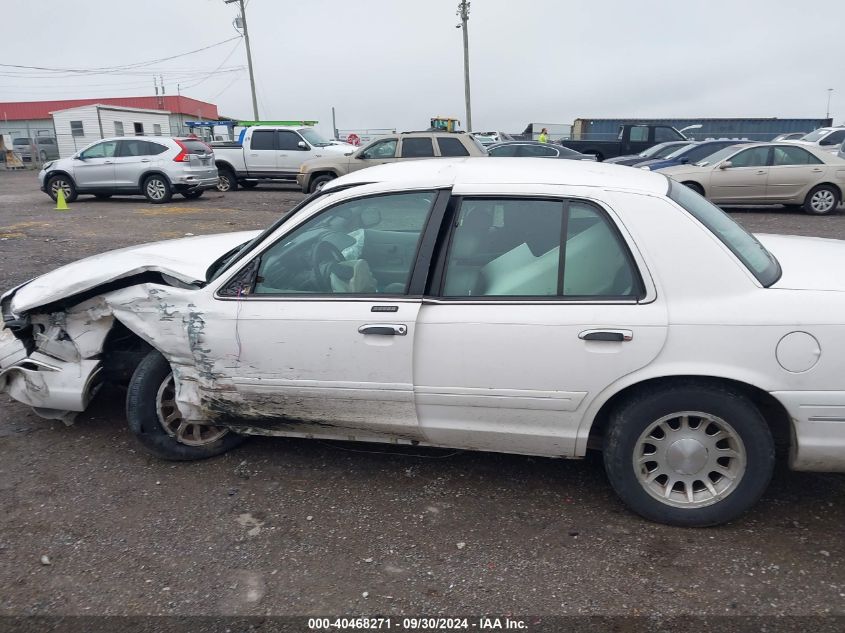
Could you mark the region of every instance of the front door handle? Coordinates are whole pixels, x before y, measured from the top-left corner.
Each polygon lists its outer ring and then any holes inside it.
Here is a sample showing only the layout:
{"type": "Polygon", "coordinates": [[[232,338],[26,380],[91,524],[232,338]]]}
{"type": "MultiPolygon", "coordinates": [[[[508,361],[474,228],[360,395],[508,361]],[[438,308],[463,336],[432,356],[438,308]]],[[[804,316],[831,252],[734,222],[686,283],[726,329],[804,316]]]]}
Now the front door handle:
{"type": "Polygon", "coordinates": [[[141,159],[140,162],[144,163],[148,163],[151,162],[151,159],[141,159]]]}
{"type": "Polygon", "coordinates": [[[365,335],[397,335],[402,336],[406,335],[409,328],[404,324],[375,323],[377,324],[366,324],[359,327],[358,332],[365,335]]]}
{"type": "Polygon", "coordinates": [[[605,341],[624,342],[632,340],[633,334],[632,330],[618,329],[594,329],[592,330],[586,330],[579,333],[579,339],[590,341],[605,341]]]}
{"type": "Polygon", "coordinates": [[[757,173],[757,175],[765,175],[767,173],[766,170],[759,170],[755,173],[757,173]]]}

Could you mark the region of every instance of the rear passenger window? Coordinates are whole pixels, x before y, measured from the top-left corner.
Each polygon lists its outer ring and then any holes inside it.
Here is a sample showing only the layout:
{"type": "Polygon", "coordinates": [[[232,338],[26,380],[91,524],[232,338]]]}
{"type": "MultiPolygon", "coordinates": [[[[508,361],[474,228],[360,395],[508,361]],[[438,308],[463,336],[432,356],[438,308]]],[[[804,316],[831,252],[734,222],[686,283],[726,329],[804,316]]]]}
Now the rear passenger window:
{"type": "Polygon", "coordinates": [[[430,157],[434,157],[432,142],[431,138],[412,138],[403,138],[401,152],[403,158],[430,157]]]}
{"type": "Polygon", "coordinates": [[[773,151],[773,165],[777,166],[794,165],[820,164],[823,162],[805,149],[798,147],[776,146],[773,151]]]}
{"type": "Polygon", "coordinates": [[[627,250],[606,217],[598,209],[587,203],[529,199],[463,199],[447,258],[442,294],[447,297],[520,297],[613,298],[635,297],[641,294],[641,282],[627,250]]]}
{"type": "Polygon", "coordinates": [[[258,130],[253,133],[251,140],[250,148],[254,150],[275,150],[275,132],[271,130],[258,130]]]}
{"type": "Polygon", "coordinates": [[[165,146],[157,143],[151,142],[146,142],[147,147],[146,150],[146,155],[157,155],[167,151],[168,148],[165,146]]]}
{"type": "Polygon", "coordinates": [[[450,137],[437,137],[437,141],[441,156],[446,157],[458,157],[469,156],[469,152],[463,144],[458,138],[450,137]]]}

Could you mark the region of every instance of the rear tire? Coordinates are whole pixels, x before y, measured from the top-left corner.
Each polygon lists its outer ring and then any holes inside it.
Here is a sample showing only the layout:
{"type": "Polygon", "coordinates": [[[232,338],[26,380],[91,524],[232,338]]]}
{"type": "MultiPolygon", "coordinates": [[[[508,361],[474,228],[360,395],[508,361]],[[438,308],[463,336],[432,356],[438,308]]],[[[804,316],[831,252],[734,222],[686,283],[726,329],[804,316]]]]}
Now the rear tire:
{"type": "Polygon", "coordinates": [[[775,462],[774,444],[769,427],[756,407],[740,393],[727,387],[687,383],[648,390],[634,396],[616,408],[611,414],[604,444],[604,461],[607,474],[615,491],[633,511],[650,520],[677,526],[700,527],[719,524],[735,519],[754,505],[768,486],[775,462]]]}
{"type": "Polygon", "coordinates": [[[237,190],[238,184],[234,173],[231,169],[223,167],[225,168],[218,168],[218,179],[217,190],[224,193],[237,190]]]}
{"type": "Polygon", "coordinates": [[[198,191],[184,192],[180,194],[185,198],[188,199],[196,199],[200,198],[203,194],[203,189],[198,191]]]}
{"type": "Polygon", "coordinates": [[[841,195],[838,189],[831,185],[820,185],[815,187],[808,193],[803,205],[803,208],[806,213],[814,215],[826,215],[836,211],[841,199],[841,195]]]}
{"type": "Polygon", "coordinates": [[[153,455],[165,460],[184,461],[203,459],[221,454],[242,443],[246,438],[223,427],[189,424],[183,420],[174,400],[172,370],[169,363],[159,351],[153,350],[143,359],[134,372],[129,385],[126,403],[129,428],[144,448],[153,455]]]}
{"type": "Polygon", "coordinates": [[[78,195],[74,182],[68,177],[64,175],[55,175],[48,180],[46,188],[49,196],[55,201],[57,200],[57,192],[60,187],[64,192],[65,201],[69,203],[74,201],[77,199],[78,195]]]}
{"type": "Polygon", "coordinates": [[[163,176],[155,174],[145,179],[142,188],[144,194],[148,201],[154,204],[160,204],[169,202],[172,198],[172,189],[168,180],[163,176]]]}
{"type": "Polygon", "coordinates": [[[318,191],[327,183],[336,178],[336,176],[329,174],[322,174],[312,179],[309,185],[309,193],[314,193],[318,191]]]}

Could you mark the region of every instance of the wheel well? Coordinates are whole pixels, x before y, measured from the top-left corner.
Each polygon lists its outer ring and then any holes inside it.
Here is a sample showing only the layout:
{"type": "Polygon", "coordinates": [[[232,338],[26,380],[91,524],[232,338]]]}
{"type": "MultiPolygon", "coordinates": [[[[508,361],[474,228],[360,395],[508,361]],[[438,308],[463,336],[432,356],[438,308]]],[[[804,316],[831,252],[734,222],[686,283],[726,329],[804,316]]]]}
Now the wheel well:
{"type": "Polygon", "coordinates": [[[154,347],[126,327],[122,322],[115,320],[113,326],[107,335],[102,348],[103,368],[103,381],[110,384],[127,385],[136,368],[141,361],[154,347]]]}
{"type": "Polygon", "coordinates": [[[157,170],[145,172],[140,178],[138,184],[139,188],[142,188],[145,181],[151,176],[157,175],[162,177],[166,180],[169,185],[173,185],[171,179],[164,172],[157,170]]]}
{"type": "Polygon", "coordinates": [[[702,195],[704,194],[704,190],[703,186],[699,183],[695,181],[683,181],[681,184],[693,190],[702,195]]]}
{"type": "Polygon", "coordinates": [[[234,168],[228,163],[224,161],[215,161],[215,165],[218,169],[226,169],[235,172],[234,168]]]}
{"type": "Polygon", "coordinates": [[[837,190],[839,194],[840,202],[842,199],[843,193],[842,188],[835,184],[830,182],[822,182],[813,187],[811,190],[815,189],[820,186],[828,186],[833,188],[837,190]]]}
{"type": "Polygon", "coordinates": [[[56,170],[48,173],[45,177],[45,185],[52,178],[59,175],[67,177],[72,182],[75,187],[76,185],[75,180],[70,174],[63,170],[56,170]]]}
{"type": "Polygon", "coordinates": [[[650,379],[630,386],[613,395],[598,411],[591,426],[588,441],[588,449],[601,449],[603,436],[612,412],[630,398],[648,390],[676,386],[729,386],[746,396],[758,409],[770,427],[775,443],[779,448],[788,448],[792,438],[790,416],[784,407],[774,396],[759,388],[744,382],[722,378],[703,376],[674,376],[650,379]]]}

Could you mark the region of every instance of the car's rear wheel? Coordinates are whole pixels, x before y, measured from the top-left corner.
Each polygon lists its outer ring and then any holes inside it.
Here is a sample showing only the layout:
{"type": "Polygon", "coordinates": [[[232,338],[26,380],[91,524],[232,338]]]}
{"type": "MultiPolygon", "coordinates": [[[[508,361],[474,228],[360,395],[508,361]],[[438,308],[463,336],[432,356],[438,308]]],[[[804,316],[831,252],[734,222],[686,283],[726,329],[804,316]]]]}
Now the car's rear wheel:
{"type": "Polygon", "coordinates": [[[243,180],[238,183],[238,185],[246,189],[252,189],[258,186],[258,181],[250,180],[243,180]]]}
{"type": "Polygon", "coordinates": [[[336,178],[333,174],[322,174],[313,178],[309,186],[309,193],[313,193],[319,191],[327,183],[336,178]]]}
{"type": "Polygon", "coordinates": [[[221,192],[227,192],[237,190],[238,184],[234,173],[231,169],[225,168],[218,168],[218,179],[217,190],[221,192]]]}
{"type": "Polygon", "coordinates": [[[200,198],[203,194],[203,190],[196,191],[192,191],[186,192],[181,193],[182,196],[187,199],[196,199],[200,198]]]}
{"type": "Polygon", "coordinates": [[[134,372],[130,382],[127,397],[127,417],[130,429],[147,451],[162,459],[182,461],[202,459],[214,456],[230,450],[244,441],[245,437],[237,434],[225,427],[186,421],[179,410],[175,397],[175,383],[170,365],[161,353],[154,350],[145,357],[134,372]]]}
{"type": "Polygon", "coordinates": [[[751,507],[762,495],[770,480],[775,460],[774,444],[769,427],[755,406],[741,394],[729,388],[691,384],[646,391],[626,401],[611,414],[604,445],[604,460],[607,474],[616,492],[631,509],[647,519],[677,526],[709,526],[733,520],[751,507]]]}
{"type": "Polygon", "coordinates": [[[811,190],[805,199],[803,207],[806,213],[817,215],[824,215],[835,211],[840,201],[840,192],[836,187],[829,185],[819,185],[811,190]]]}
{"type": "Polygon", "coordinates": [[[698,183],[690,181],[681,183],[697,193],[702,196],[706,195],[705,194],[703,187],[698,183]]]}
{"type": "Polygon", "coordinates": [[[143,188],[143,192],[148,201],[154,204],[158,204],[165,203],[171,200],[172,196],[172,190],[170,184],[166,178],[160,175],[155,174],[150,176],[144,181],[143,188]]]}
{"type": "Polygon", "coordinates": [[[77,197],[77,193],[76,188],[73,182],[69,177],[62,175],[57,175],[52,177],[48,180],[46,188],[49,196],[55,201],[57,198],[59,188],[63,191],[64,197],[66,202],[73,202],[77,197]]]}

